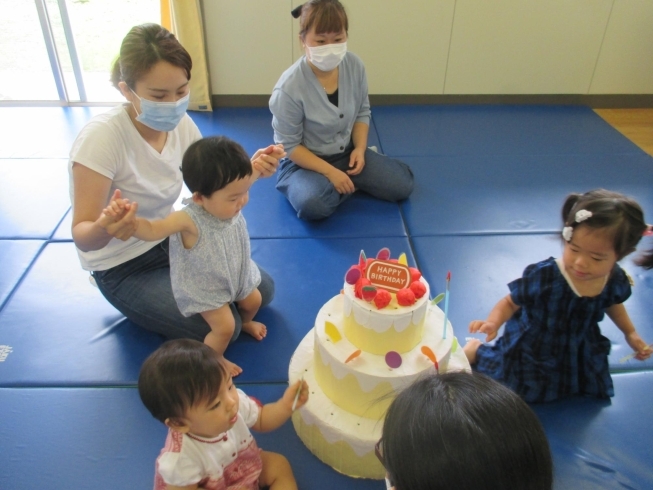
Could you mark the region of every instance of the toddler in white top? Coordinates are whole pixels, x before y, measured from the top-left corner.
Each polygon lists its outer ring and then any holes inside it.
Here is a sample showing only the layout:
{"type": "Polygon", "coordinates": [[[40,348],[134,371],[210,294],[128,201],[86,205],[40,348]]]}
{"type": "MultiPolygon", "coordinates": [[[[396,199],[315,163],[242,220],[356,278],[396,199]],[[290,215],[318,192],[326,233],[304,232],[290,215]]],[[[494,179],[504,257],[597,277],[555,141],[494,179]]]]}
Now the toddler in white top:
{"type": "Polygon", "coordinates": [[[144,361],[139,377],[138,387],[141,400],[153,416],[165,424],[169,429],[165,445],[156,462],[154,490],[188,489],[233,490],[268,488],[276,490],[298,489],[291,468],[285,457],[279,454],[260,450],[248,428],[264,432],[273,430],[285,423],[292,413],[295,399],[294,409],[303,406],[308,399],[308,385],[300,380],[287,389],[281,399],[274,403],[263,405],[236,389],[230,376],[214,351],[206,345],[190,339],[179,339],[167,342],[144,361]]]}

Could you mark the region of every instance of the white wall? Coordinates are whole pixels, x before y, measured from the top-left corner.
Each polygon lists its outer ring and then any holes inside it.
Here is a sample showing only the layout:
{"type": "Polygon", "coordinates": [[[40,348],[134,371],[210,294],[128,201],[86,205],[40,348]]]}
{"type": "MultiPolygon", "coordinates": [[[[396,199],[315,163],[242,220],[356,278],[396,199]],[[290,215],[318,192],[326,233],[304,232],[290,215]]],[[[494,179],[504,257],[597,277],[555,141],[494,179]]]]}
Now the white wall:
{"type": "MultiPolygon", "coordinates": [[[[349,47],[362,58],[366,65],[371,94],[653,94],[653,0],[343,0],[350,20],[349,47]]],[[[270,93],[278,77],[301,53],[298,40],[298,22],[289,13],[301,0],[203,0],[212,92],[217,95],[270,93]]]]}

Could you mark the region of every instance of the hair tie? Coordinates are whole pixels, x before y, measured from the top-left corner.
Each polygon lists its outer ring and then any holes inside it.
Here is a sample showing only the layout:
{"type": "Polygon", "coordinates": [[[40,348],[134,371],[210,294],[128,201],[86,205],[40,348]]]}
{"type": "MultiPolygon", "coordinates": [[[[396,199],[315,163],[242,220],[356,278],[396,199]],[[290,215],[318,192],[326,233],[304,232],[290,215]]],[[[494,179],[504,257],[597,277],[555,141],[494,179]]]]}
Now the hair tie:
{"type": "Polygon", "coordinates": [[[291,15],[296,19],[300,17],[302,9],[304,5],[305,4],[301,4],[295,8],[291,11],[291,15]]]}
{"type": "Polygon", "coordinates": [[[575,215],[575,222],[580,223],[591,217],[592,217],[592,212],[584,209],[580,209],[582,210],[577,211],[575,215]]]}
{"type": "Polygon", "coordinates": [[[570,226],[565,226],[562,231],[562,235],[565,240],[565,241],[570,242],[572,237],[573,232],[573,228],[570,226]]]}
{"type": "Polygon", "coordinates": [[[647,227],[642,234],[642,236],[653,236],[653,225],[647,225],[647,227]]]}
{"type": "MultiPolygon", "coordinates": [[[[576,223],[580,223],[586,220],[592,216],[592,212],[584,209],[581,209],[575,213],[575,217],[574,220],[576,223]]],[[[573,234],[573,226],[565,226],[562,231],[562,235],[565,241],[570,242],[573,234]]]]}

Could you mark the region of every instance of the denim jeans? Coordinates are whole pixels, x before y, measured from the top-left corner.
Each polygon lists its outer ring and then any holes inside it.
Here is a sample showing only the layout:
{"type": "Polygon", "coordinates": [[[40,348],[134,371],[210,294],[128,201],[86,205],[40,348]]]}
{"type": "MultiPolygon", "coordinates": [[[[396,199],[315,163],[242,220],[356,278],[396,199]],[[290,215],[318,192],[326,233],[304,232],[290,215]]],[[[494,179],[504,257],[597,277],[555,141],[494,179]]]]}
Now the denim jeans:
{"type": "MultiPolygon", "coordinates": [[[[351,194],[340,194],[326,177],[314,171],[303,169],[286,158],[281,160],[276,188],[284,194],[295,210],[299,218],[307,220],[316,220],[329,217],[351,194]]],[[[361,173],[350,177],[356,189],[367,193],[379,199],[394,202],[406,199],[412,192],[414,183],[411,169],[403,162],[367,149],[365,153],[365,165],[361,173]]],[[[345,171],[349,169],[349,158],[353,148],[351,145],[345,152],[321,158],[340,170],[345,171]]]]}
{"type": "MultiPolygon", "coordinates": [[[[96,271],[92,273],[99,289],[108,302],[134,323],[147,330],[155,332],[169,339],[182,338],[189,338],[202,341],[210,331],[210,327],[199,313],[185,318],[179,310],[172,292],[168,251],[168,238],[142,255],[105,271],[96,271]]],[[[258,287],[262,297],[262,307],[270,303],[274,295],[274,282],[269,274],[259,267],[261,274],[261,282],[258,287]]],[[[236,306],[232,303],[230,307],[236,321],[234,334],[231,341],[235,340],[241,332],[242,322],[236,306]]]]}

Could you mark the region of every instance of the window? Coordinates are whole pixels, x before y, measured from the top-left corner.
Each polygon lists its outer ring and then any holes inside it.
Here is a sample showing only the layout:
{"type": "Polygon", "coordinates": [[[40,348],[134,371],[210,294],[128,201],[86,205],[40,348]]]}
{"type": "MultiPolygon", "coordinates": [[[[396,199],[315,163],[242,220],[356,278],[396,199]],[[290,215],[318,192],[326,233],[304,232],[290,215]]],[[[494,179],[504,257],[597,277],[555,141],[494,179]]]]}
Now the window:
{"type": "Polygon", "coordinates": [[[160,0],[36,0],[32,2],[24,0],[0,0],[5,19],[0,35],[0,52],[4,53],[0,59],[0,104],[7,101],[40,101],[63,104],[116,102],[122,100],[122,96],[109,82],[111,66],[118,55],[121,41],[132,26],[147,22],[160,23],[160,0]]]}

